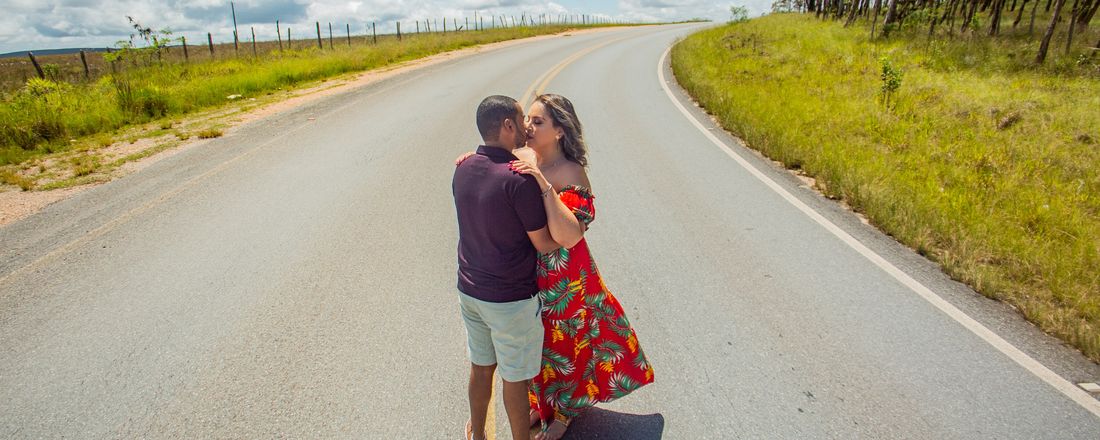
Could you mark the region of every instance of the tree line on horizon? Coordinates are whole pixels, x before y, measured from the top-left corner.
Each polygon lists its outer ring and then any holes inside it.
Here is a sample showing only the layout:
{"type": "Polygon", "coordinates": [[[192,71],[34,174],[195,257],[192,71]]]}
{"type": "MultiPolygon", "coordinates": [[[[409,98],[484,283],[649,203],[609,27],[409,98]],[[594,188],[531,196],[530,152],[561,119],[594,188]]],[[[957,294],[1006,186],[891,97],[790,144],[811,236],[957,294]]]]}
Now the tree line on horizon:
{"type": "MultiPolygon", "coordinates": [[[[929,37],[934,36],[938,28],[950,37],[958,35],[983,33],[990,37],[999,37],[1005,21],[1013,15],[1011,28],[1016,29],[1027,16],[1028,35],[1034,35],[1036,18],[1040,6],[1049,17],[1049,21],[1039,40],[1039,48],[1035,58],[1035,64],[1042,64],[1047,57],[1051,41],[1060,22],[1068,21],[1065,50],[1069,53],[1075,36],[1083,36],[1100,8],[1100,0],[1074,0],[1065,15],[1067,0],[884,0],[853,0],[776,0],[771,6],[772,12],[793,12],[812,13],[821,18],[844,20],[846,28],[862,18],[871,22],[871,35],[873,39],[882,16],[880,38],[886,38],[906,20],[927,24],[929,37]]],[[[1100,40],[1091,46],[1094,57],[1100,50],[1100,40]]]]}

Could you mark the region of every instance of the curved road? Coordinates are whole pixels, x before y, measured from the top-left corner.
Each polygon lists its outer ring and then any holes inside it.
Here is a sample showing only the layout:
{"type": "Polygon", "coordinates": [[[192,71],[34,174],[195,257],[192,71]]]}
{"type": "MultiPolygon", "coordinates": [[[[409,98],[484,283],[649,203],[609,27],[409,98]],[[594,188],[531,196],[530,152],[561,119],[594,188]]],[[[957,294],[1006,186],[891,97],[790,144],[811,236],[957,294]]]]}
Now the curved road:
{"type": "MultiPolygon", "coordinates": [[[[539,87],[571,97],[586,127],[598,213],[588,238],[609,287],[624,303],[656,372],[657,383],[578,418],[568,438],[675,439],[729,438],[1100,439],[1100,405],[1070,384],[1100,380],[1100,368],[1020,320],[1016,313],[947,279],[930,264],[723,134],[667,81],[666,48],[699,24],[615,29],[527,42],[427,67],[260,120],[158,162],[143,171],[88,191],[0,230],[0,437],[342,438],[459,439],[466,415],[464,335],[454,288],[456,228],[450,189],[453,157],[477,146],[474,107],[487,94],[521,95],[539,87]]],[[[506,421],[498,401],[494,410],[498,424],[506,421]]]]}

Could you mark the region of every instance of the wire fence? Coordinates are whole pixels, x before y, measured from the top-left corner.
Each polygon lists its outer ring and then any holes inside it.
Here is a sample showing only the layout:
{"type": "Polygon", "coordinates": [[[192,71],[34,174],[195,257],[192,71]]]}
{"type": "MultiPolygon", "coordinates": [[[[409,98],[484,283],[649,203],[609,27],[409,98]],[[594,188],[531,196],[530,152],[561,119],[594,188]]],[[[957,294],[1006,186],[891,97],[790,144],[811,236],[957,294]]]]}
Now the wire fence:
{"type": "MultiPolygon", "coordinates": [[[[234,30],[229,38],[218,38],[207,32],[199,42],[184,36],[174,37],[171,44],[163,47],[157,52],[158,62],[179,63],[205,62],[219,59],[252,57],[257,58],[284,51],[308,49],[332,50],[359,45],[375,45],[388,41],[444,35],[449,33],[487,31],[504,28],[543,26],[580,26],[622,24],[626,22],[586,14],[536,15],[523,14],[519,16],[487,15],[475,12],[472,16],[398,21],[386,23],[370,22],[353,25],[349,22],[334,26],[332,22],[323,23],[318,21],[304,29],[287,26],[279,21],[259,27],[259,35],[255,24],[243,29],[237,27],[234,10],[234,30]]],[[[27,51],[25,56],[0,58],[0,91],[7,92],[20,89],[29,79],[37,77],[54,81],[76,83],[94,81],[113,72],[126,67],[125,59],[111,64],[104,55],[117,49],[84,49],[70,53],[39,55],[27,51]]]]}

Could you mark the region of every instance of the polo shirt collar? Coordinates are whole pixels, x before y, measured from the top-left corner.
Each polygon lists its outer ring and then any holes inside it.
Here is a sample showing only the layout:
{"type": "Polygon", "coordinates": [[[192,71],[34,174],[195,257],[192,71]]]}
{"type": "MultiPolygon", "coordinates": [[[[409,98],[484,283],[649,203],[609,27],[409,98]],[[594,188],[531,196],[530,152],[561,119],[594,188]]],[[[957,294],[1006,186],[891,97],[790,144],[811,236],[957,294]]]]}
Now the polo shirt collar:
{"type": "Polygon", "coordinates": [[[510,159],[514,160],[518,158],[509,151],[499,147],[480,145],[477,150],[477,154],[484,155],[491,158],[502,159],[510,159]]]}

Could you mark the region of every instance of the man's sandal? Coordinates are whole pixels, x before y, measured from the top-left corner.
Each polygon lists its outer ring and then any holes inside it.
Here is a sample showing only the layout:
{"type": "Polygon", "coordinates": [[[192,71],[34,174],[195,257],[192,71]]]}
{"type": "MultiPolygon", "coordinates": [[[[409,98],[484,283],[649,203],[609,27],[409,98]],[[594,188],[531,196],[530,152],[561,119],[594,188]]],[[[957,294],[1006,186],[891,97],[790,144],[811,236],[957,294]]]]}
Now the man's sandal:
{"type": "MultiPolygon", "coordinates": [[[[471,420],[468,420],[465,425],[464,431],[464,435],[463,440],[475,440],[473,436],[471,420]]],[[[488,438],[483,434],[482,439],[488,438]]]]}

